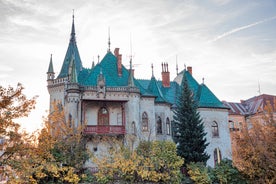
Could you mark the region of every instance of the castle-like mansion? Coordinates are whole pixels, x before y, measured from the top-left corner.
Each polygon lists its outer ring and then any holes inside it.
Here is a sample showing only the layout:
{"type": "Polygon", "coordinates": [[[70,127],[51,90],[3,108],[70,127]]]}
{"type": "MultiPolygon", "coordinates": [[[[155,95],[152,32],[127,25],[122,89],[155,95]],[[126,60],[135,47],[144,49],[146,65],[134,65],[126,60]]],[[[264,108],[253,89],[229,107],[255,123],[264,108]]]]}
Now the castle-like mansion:
{"type": "MultiPolygon", "coordinates": [[[[88,142],[87,146],[94,154],[99,156],[104,153],[112,146],[107,140],[116,139],[123,143],[131,149],[135,148],[141,140],[172,140],[172,132],[173,109],[176,105],[176,100],[180,92],[183,75],[187,77],[188,83],[199,105],[198,110],[205,125],[206,137],[209,144],[206,151],[210,156],[207,164],[212,167],[223,158],[231,158],[231,144],[228,123],[228,109],[212,92],[205,84],[200,84],[192,77],[192,68],[188,67],[181,72],[171,81],[167,63],[162,63],[162,81],[158,81],[152,73],[151,79],[145,80],[136,79],[133,75],[132,64],[130,58],[130,67],[128,70],[122,63],[122,56],[119,51],[119,48],[115,48],[113,54],[110,50],[110,40],[108,44],[109,48],[105,56],[95,65],[93,63],[91,68],[84,68],[81,59],[76,42],[75,33],[74,16],[71,31],[71,35],[67,51],[60,71],[56,78],[53,68],[53,62],[51,57],[47,75],[48,89],[50,96],[50,103],[57,102],[61,103],[64,108],[67,118],[76,123],[86,123],[87,125],[84,131],[85,136],[88,142]]],[[[50,112],[53,110],[50,105],[50,112]]]]}

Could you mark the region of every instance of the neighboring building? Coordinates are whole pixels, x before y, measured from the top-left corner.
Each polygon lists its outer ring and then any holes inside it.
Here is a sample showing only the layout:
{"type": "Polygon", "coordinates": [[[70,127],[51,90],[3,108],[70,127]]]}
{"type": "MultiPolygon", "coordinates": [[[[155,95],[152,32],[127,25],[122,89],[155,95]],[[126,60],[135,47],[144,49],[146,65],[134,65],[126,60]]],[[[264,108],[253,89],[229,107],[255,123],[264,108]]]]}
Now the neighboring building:
{"type": "MultiPolygon", "coordinates": [[[[271,106],[273,111],[273,115],[276,120],[276,96],[273,95],[263,94],[262,95],[256,96],[246,100],[241,100],[241,102],[240,103],[230,102],[223,101],[224,105],[228,107],[229,109],[229,127],[231,139],[232,146],[232,150],[236,149],[235,148],[236,143],[233,138],[233,132],[235,132],[239,131],[244,127],[249,127],[250,129],[250,123],[254,122],[255,121],[262,121],[265,109],[264,109],[269,103],[271,106]]],[[[235,159],[234,157],[233,160],[235,159]]]]}
{"type": "MultiPolygon", "coordinates": [[[[177,97],[180,93],[180,86],[183,75],[186,75],[189,85],[199,104],[198,110],[203,120],[205,128],[207,141],[210,143],[206,150],[210,157],[207,163],[209,166],[213,166],[223,158],[231,158],[231,146],[230,135],[228,127],[228,109],[208,88],[205,84],[200,84],[192,77],[192,68],[189,67],[178,74],[175,79],[171,81],[167,63],[162,63],[162,81],[157,81],[154,75],[152,66],[152,77],[148,80],[143,80],[135,79],[132,67],[132,59],[130,59],[130,69],[126,69],[122,64],[122,56],[119,52],[119,48],[115,49],[114,54],[110,50],[110,39],[108,43],[108,51],[101,61],[89,68],[83,68],[76,42],[75,34],[74,17],[73,18],[70,42],[59,74],[56,78],[53,68],[52,55],[47,74],[48,89],[50,96],[50,103],[56,102],[61,104],[64,108],[68,120],[71,120],[76,123],[88,123],[84,133],[88,141],[87,146],[94,154],[99,156],[107,151],[111,146],[109,140],[116,139],[122,142],[131,148],[135,148],[141,140],[172,140],[172,128],[173,112],[172,110],[175,106],[177,97]]],[[[50,113],[53,107],[50,104],[50,113]]],[[[91,168],[94,165],[90,163],[91,168]]]]}
{"type": "Polygon", "coordinates": [[[264,108],[269,104],[271,105],[273,109],[274,115],[276,118],[276,111],[275,106],[276,100],[276,96],[273,95],[263,94],[262,95],[256,96],[246,100],[241,100],[241,102],[240,103],[223,101],[223,104],[229,108],[229,125],[230,131],[238,131],[242,128],[245,123],[249,123],[261,119],[264,111],[264,108]]]}

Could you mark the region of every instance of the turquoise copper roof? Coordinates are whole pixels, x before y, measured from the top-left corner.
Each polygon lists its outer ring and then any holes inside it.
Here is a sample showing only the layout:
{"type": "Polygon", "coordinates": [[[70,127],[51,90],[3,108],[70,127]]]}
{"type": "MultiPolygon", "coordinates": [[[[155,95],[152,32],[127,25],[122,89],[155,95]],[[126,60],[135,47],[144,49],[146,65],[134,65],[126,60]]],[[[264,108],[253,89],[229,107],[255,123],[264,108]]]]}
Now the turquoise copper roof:
{"type": "Polygon", "coordinates": [[[197,93],[197,98],[199,98],[199,102],[200,102],[199,106],[202,107],[213,107],[222,108],[226,108],[226,106],[217,98],[205,84],[200,84],[197,93]]]}
{"type": "MultiPolygon", "coordinates": [[[[87,86],[97,86],[97,78],[100,73],[102,73],[105,78],[106,87],[107,86],[113,87],[122,86],[128,86],[128,80],[129,72],[123,65],[122,68],[122,74],[120,77],[118,74],[117,58],[110,52],[107,52],[107,53],[102,60],[102,61],[92,68],[88,74],[86,70],[87,76],[82,76],[80,81],[81,84],[87,86]]],[[[83,75],[84,72],[80,72],[81,75],[83,75]]]]}
{"type": "Polygon", "coordinates": [[[149,84],[147,89],[154,95],[156,96],[155,101],[156,102],[167,102],[167,101],[163,95],[163,93],[161,91],[157,81],[153,75],[152,77],[149,84]]]}
{"type": "Polygon", "coordinates": [[[72,59],[73,57],[75,60],[75,65],[77,73],[79,73],[82,69],[82,64],[79,53],[76,42],[75,34],[74,17],[73,15],[73,17],[70,41],[68,47],[63,63],[61,70],[57,78],[63,78],[68,76],[68,71],[70,62],[72,59]]]}
{"type": "MultiPolygon", "coordinates": [[[[188,84],[190,88],[195,95],[195,99],[199,102],[199,107],[216,108],[227,108],[223,104],[209,89],[206,85],[202,84],[200,85],[193,77],[188,71],[184,70],[177,75],[181,75],[185,74],[186,79],[187,77],[188,84]]],[[[159,93],[163,96],[166,101],[172,104],[176,104],[177,96],[181,94],[181,87],[178,83],[174,81],[170,82],[170,87],[163,87],[162,85],[162,81],[156,81],[156,83],[159,87],[160,91],[156,90],[159,93]]],[[[150,84],[152,80],[138,80],[142,87],[146,88],[154,83],[150,84]]],[[[156,96],[157,94],[156,92],[152,93],[156,96]]]]}

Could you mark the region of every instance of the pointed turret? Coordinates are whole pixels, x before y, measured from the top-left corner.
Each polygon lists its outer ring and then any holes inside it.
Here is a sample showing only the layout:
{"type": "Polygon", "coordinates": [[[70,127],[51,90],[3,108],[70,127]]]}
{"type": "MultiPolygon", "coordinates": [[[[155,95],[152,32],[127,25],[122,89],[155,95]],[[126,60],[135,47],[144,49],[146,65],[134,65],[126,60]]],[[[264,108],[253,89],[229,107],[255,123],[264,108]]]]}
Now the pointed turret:
{"type": "Polygon", "coordinates": [[[161,90],[160,89],[160,88],[155,77],[154,76],[153,68],[153,64],[151,65],[152,71],[152,76],[149,84],[147,90],[148,88],[149,93],[150,92],[156,96],[155,102],[157,102],[166,103],[167,101],[164,96],[161,90]]]}
{"type": "Polygon", "coordinates": [[[64,78],[68,76],[68,74],[70,62],[72,60],[72,56],[74,56],[74,60],[76,69],[77,76],[82,69],[82,64],[79,53],[76,42],[75,31],[74,17],[74,13],[73,12],[72,19],[72,23],[70,39],[68,47],[63,63],[61,70],[57,78],[64,78]]]}
{"type": "Polygon", "coordinates": [[[50,61],[47,73],[47,80],[53,80],[55,77],[55,73],[54,72],[52,59],[52,55],[51,53],[50,61]]]}

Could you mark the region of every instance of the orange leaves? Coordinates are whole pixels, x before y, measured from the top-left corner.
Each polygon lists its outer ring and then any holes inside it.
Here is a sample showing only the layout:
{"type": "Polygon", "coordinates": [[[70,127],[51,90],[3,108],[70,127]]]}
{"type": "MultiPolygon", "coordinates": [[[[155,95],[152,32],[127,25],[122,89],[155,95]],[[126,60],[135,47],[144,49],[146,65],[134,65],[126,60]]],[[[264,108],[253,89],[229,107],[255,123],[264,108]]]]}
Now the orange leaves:
{"type": "Polygon", "coordinates": [[[273,112],[273,108],[269,103],[264,109],[263,113],[253,120],[249,120],[245,126],[240,132],[236,132],[233,137],[235,142],[236,147],[233,149],[234,163],[238,169],[245,173],[252,181],[256,181],[262,183],[271,183],[276,182],[276,124],[275,113],[273,112]]]}

